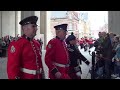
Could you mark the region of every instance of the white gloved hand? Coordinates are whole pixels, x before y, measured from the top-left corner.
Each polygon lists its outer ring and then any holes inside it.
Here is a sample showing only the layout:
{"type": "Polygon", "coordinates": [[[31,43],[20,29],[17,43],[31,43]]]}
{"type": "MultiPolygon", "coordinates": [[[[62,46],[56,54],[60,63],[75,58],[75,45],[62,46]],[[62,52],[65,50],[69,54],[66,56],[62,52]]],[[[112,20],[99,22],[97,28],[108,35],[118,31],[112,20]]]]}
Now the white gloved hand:
{"type": "Polygon", "coordinates": [[[112,62],[114,62],[114,56],[112,59],[112,62]]]}
{"type": "Polygon", "coordinates": [[[120,61],[118,58],[115,60],[119,62],[120,61]]]}
{"type": "Polygon", "coordinates": [[[81,72],[77,72],[76,75],[79,77],[81,77],[81,72]]]}
{"type": "Polygon", "coordinates": [[[55,73],[55,77],[58,79],[62,78],[61,77],[61,73],[60,72],[56,72],[58,73],[55,73]]]}

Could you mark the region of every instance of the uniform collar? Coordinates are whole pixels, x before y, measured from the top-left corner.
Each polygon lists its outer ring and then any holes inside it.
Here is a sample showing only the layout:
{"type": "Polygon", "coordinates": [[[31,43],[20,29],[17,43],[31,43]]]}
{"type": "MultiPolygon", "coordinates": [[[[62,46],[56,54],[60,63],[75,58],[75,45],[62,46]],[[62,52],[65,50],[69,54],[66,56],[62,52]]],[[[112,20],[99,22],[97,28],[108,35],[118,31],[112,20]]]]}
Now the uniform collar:
{"type": "Polygon", "coordinates": [[[29,41],[33,40],[32,39],[28,37],[24,34],[25,35],[21,36],[25,38],[29,41]]]}
{"type": "Polygon", "coordinates": [[[61,39],[57,36],[55,37],[61,41],[64,41],[61,39]]]}

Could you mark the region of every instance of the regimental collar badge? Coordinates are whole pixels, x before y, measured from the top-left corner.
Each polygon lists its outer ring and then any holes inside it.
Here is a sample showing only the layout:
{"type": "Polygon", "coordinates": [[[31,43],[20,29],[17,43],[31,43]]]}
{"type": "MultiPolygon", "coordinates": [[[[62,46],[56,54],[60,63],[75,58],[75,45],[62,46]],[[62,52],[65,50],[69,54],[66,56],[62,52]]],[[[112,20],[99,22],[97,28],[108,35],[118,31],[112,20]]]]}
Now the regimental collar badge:
{"type": "Polygon", "coordinates": [[[13,53],[15,52],[15,48],[12,44],[10,52],[13,53]]]}

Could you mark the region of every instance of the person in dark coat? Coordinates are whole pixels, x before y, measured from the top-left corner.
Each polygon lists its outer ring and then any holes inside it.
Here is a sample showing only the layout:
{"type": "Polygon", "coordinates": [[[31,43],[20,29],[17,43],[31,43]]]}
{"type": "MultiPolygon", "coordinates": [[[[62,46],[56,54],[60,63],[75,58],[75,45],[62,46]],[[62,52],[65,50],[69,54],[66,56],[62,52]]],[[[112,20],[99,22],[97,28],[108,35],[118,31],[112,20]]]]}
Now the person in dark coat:
{"type": "Polygon", "coordinates": [[[78,48],[76,44],[76,38],[73,34],[72,32],[71,35],[69,35],[66,39],[67,48],[69,53],[70,64],[69,69],[69,76],[73,79],[81,79],[81,75],[82,73],[80,65],[81,64],[81,60],[87,64],[88,66],[90,63],[81,53],[78,48]]]}
{"type": "Polygon", "coordinates": [[[111,40],[109,34],[106,34],[106,38],[105,36],[104,41],[102,45],[103,49],[103,56],[105,59],[105,79],[111,79],[111,71],[112,57],[112,47],[113,49],[111,42],[111,40]]]}

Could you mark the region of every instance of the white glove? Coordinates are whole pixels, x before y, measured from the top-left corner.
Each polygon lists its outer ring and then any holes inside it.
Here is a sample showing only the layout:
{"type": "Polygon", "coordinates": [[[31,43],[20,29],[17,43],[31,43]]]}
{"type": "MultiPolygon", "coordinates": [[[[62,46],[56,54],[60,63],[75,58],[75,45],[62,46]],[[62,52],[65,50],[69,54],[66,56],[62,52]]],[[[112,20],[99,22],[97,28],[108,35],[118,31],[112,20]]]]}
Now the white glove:
{"type": "Polygon", "coordinates": [[[59,73],[58,71],[56,74],[55,72],[55,77],[58,79],[60,79],[61,75],[60,71],[59,73]]]}
{"type": "Polygon", "coordinates": [[[102,56],[104,55],[100,54],[100,58],[104,57],[102,56]]]}
{"type": "Polygon", "coordinates": [[[77,72],[76,75],[79,77],[81,77],[81,72],[77,72]]]}
{"type": "Polygon", "coordinates": [[[115,60],[119,62],[119,59],[118,58],[115,60]]]}
{"type": "Polygon", "coordinates": [[[112,62],[114,62],[114,56],[112,59],[112,62]]]}

